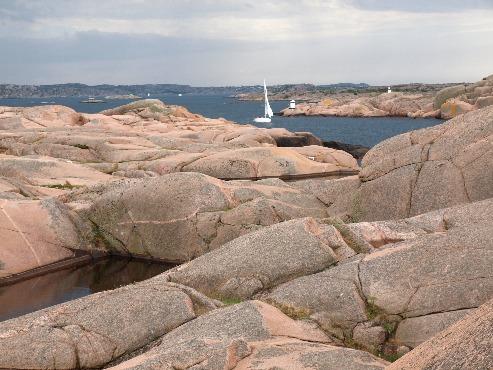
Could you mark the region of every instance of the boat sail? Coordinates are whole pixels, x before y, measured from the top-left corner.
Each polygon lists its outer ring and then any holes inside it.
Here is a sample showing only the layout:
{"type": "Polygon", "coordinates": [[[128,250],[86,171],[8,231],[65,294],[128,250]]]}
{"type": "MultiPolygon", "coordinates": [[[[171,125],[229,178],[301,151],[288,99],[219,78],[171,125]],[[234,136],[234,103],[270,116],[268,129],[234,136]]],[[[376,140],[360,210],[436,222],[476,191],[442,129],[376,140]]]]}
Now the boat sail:
{"type": "Polygon", "coordinates": [[[269,103],[265,79],[264,80],[264,117],[258,117],[254,119],[254,122],[259,123],[271,123],[271,117],[274,115],[269,103]]]}

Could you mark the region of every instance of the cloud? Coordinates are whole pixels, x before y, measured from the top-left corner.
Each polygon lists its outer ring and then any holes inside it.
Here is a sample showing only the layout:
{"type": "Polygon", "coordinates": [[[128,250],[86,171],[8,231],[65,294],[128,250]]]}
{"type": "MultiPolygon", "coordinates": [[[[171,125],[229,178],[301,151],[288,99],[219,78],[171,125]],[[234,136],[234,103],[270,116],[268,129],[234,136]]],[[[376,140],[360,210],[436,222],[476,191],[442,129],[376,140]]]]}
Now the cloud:
{"type": "Polygon", "coordinates": [[[488,61],[493,60],[493,10],[486,1],[448,1],[332,0],[238,1],[214,0],[195,1],[189,0],[57,0],[35,1],[19,0],[0,2],[0,66],[2,82],[161,83],[172,82],[198,85],[251,84],[270,76],[271,83],[304,82],[327,83],[345,81],[383,84],[414,81],[437,82],[475,80],[491,72],[488,61]]]}
{"type": "Polygon", "coordinates": [[[493,1],[489,0],[470,0],[466,1],[462,0],[384,0],[349,0],[349,4],[357,8],[374,11],[391,10],[403,12],[434,13],[443,13],[458,12],[467,10],[488,9],[493,9],[493,1]]]}

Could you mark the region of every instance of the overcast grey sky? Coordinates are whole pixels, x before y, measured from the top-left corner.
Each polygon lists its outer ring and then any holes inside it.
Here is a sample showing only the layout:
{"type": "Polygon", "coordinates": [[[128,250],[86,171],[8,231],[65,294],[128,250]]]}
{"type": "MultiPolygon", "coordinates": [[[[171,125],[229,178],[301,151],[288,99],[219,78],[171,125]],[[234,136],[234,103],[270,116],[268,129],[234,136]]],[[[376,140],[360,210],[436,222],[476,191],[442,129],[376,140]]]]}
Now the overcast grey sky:
{"type": "Polygon", "coordinates": [[[363,82],[382,85],[411,82],[444,82],[475,81],[493,73],[493,0],[250,0],[0,0],[0,83],[37,84],[76,82],[99,84],[181,83],[198,86],[256,84],[266,77],[269,83],[310,83],[363,82]]]}

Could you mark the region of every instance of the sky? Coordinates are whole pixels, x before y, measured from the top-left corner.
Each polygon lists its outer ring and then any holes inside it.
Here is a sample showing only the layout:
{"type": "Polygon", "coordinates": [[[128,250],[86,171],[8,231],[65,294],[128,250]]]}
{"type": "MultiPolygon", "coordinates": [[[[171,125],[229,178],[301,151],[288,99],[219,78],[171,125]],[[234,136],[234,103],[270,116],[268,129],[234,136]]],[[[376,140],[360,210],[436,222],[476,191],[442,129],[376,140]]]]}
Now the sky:
{"type": "Polygon", "coordinates": [[[254,85],[266,78],[268,84],[299,83],[327,84],[342,82],[364,82],[375,85],[384,85],[414,82],[440,83],[445,82],[473,82],[493,73],[493,0],[187,0],[0,0],[0,83],[25,84],[43,84],[77,82],[89,84],[121,84],[174,83],[200,86],[254,85]]]}

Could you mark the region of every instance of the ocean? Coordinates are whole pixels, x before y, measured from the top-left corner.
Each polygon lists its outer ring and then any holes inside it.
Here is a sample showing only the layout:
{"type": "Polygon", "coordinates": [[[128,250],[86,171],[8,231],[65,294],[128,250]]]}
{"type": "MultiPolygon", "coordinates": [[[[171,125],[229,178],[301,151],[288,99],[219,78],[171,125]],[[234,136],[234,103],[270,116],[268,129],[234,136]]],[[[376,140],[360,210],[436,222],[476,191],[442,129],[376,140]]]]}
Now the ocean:
{"type": "MultiPolygon", "coordinates": [[[[222,117],[243,124],[249,124],[261,127],[281,127],[293,131],[308,131],[325,141],[337,141],[352,144],[356,144],[371,147],[388,138],[402,133],[439,124],[444,121],[436,119],[418,119],[395,117],[366,118],[328,117],[287,117],[273,116],[271,125],[255,124],[252,120],[263,113],[263,102],[257,101],[240,101],[222,96],[188,95],[151,96],[167,103],[185,106],[191,111],[212,118],[222,117]]],[[[80,102],[86,98],[76,97],[67,97],[65,98],[34,98],[0,99],[0,106],[31,106],[49,104],[61,104],[72,108],[79,112],[94,113],[131,102],[131,100],[110,100],[105,103],[95,103],[87,104],[80,102]]],[[[272,101],[271,105],[274,112],[278,112],[288,106],[288,101],[272,101]]]]}

